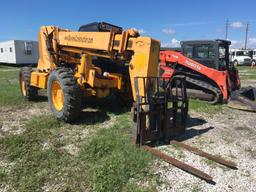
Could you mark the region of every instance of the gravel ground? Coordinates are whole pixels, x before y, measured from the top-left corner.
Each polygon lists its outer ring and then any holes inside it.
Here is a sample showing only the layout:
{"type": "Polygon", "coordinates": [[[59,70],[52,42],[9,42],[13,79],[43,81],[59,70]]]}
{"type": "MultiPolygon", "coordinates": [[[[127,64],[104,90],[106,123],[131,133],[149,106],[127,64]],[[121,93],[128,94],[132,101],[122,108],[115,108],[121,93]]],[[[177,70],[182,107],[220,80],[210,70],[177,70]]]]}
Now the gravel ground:
{"type": "MultiPolygon", "coordinates": [[[[245,112],[224,107],[223,111],[214,115],[204,114],[191,111],[190,114],[189,128],[187,129],[186,134],[181,137],[184,143],[194,146],[209,153],[221,156],[228,160],[231,160],[237,163],[238,170],[233,170],[209,160],[189,152],[181,148],[170,146],[160,146],[159,149],[176,158],[212,176],[216,184],[210,184],[175,167],[159,160],[154,164],[155,173],[160,176],[160,177],[163,182],[158,188],[160,192],[179,191],[207,191],[214,192],[218,191],[251,192],[256,191],[256,117],[256,113],[245,112]]],[[[252,85],[256,82],[254,81],[243,82],[243,85],[252,85]]]]}
{"type": "Polygon", "coordinates": [[[256,83],[256,79],[249,79],[245,81],[242,81],[242,86],[251,86],[255,87],[256,83]]]}

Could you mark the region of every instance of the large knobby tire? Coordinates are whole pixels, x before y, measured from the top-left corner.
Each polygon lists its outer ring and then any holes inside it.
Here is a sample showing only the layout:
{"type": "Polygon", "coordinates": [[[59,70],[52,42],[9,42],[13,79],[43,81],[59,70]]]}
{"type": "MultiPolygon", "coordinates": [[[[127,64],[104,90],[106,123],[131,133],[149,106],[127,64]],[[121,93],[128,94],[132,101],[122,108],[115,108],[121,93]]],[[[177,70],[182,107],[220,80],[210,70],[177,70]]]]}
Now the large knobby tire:
{"type": "Polygon", "coordinates": [[[48,100],[52,113],[59,119],[66,122],[72,122],[78,118],[80,113],[81,107],[81,98],[82,96],[81,91],[73,72],[71,69],[62,67],[64,68],[58,68],[51,72],[51,74],[49,75],[47,87],[48,100]]]}
{"type": "Polygon", "coordinates": [[[21,93],[24,98],[25,99],[30,101],[32,100],[36,100],[38,97],[38,89],[35,87],[31,86],[30,82],[32,69],[31,67],[22,67],[20,71],[19,76],[20,87],[21,93]]]}

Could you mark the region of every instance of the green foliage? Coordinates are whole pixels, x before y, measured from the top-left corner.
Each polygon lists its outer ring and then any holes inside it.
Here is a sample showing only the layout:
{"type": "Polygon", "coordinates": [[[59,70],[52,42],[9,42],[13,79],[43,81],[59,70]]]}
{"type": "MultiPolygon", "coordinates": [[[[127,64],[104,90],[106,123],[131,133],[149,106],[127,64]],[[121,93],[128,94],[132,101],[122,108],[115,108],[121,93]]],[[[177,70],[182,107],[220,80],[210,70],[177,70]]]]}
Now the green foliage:
{"type": "Polygon", "coordinates": [[[10,67],[6,68],[8,67],[2,68],[4,67],[0,68],[0,85],[1,89],[0,90],[0,106],[15,106],[26,105],[29,103],[24,101],[21,95],[19,84],[18,75],[19,77],[19,68],[10,67]]]}
{"type": "Polygon", "coordinates": [[[24,191],[28,192],[41,191],[46,186],[50,186],[50,191],[53,190],[51,186],[59,187],[53,191],[84,191],[90,189],[93,191],[154,191],[156,180],[148,167],[152,163],[153,157],[131,143],[131,136],[125,129],[129,128],[128,114],[123,114],[118,117],[118,123],[111,128],[105,129],[101,128],[96,130],[89,140],[83,141],[78,156],[71,156],[66,151],[61,148],[64,144],[60,138],[65,128],[64,124],[60,122],[51,116],[44,116],[33,118],[25,124],[26,130],[22,133],[18,135],[11,135],[0,139],[0,153],[3,154],[7,161],[14,163],[14,165],[11,169],[8,175],[5,170],[0,169],[0,179],[12,185],[18,191],[24,191]],[[149,181],[147,186],[141,186],[141,183],[149,181]],[[47,140],[48,147],[43,146],[47,140]]]}
{"type": "Polygon", "coordinates": [[[189,102],[189,110],[194,110],[194,111],[206,113],[212,115],[210,114],[214,114],[222,111],[224,106],[226,105],[220,104],[212,105],[204,101],[197,100],[193,99],[190,99],[189,102]]]}
{"type": "Polygon", "coordinates": [[[147,179],[151,178],[153,183],[154,178],[150,175],[150,171],[146,169],[152,160],[152,156],[133,145],[131,141],[130,135],[124,133],[123,128],[124,124],[120,124],[115,126],[111,129],[101,129],[93,136],[89,142],[82,146],[81,150],[80,157],[83,161],[88,163],[89,171],[91,176],[91,186],[94,191],[128,191],[132,190],[138,184],[131,182],[132,180],[139,181],[142,179],[147,179]]]}
{"type": "Polygon", "coordinates": [[[239,66],[238,69],[239,72],[239,76],[241,80],[252,79],[256,79],[256,67],[252,68],[249,66],[239,66]]]}

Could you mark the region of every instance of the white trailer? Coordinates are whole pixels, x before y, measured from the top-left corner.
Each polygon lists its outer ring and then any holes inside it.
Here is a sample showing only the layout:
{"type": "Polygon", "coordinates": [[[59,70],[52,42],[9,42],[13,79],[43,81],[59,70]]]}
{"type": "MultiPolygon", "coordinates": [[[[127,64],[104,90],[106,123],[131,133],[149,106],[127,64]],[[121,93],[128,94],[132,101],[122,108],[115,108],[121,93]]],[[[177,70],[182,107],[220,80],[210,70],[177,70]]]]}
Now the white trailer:
{"type": "Polygon", "coordinates": [[[8,41],[0,42],[0,63],[13,64],[21,65],[24,64],[36,64],[38,61],[38,42],[36,41],[16,40],[12,40],[8,41]]]}

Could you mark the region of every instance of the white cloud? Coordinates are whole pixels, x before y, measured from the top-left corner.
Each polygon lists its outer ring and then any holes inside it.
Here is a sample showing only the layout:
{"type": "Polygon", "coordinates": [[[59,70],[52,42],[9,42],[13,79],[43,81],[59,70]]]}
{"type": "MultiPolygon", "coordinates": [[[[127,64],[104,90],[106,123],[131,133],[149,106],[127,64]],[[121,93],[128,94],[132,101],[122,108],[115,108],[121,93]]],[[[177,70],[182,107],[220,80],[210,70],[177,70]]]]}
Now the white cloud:
{"type": "Polygon", "coordinates": [[[256,48],[256,38],[249,38],[248,41],[248,48],[256,48]]]}
{"type": "Polygon", "coordinates": [[[243,48],[244,45],[243,42],[236,40],[231,40],[230,39],[231,43],[230,47],[233,48],[239,49],[243,48]]]}
{"type": "MultiPolygon", "coordinates": [[[[229,47],[239,49],[244,48],[244,42],[245,44],[244,40],[230,40],[231,42],[231,46],[229,47]]],[[[256,47],[256,37],[254,38],[249,38],[247,43],[247,47],[250,49],[255,49],[256,47]]]]}
{"type": "Polygon", "coordinates": [[[238,21],[236,22],[234,22],[229,25],[233,28],[243,28],[244,26],[244,24],[242,22],[238,21]]]}
{"type": "Polygon", "coordinates": [[[169,35],[172,34],[176,33],[176,31],[170,28],[164,28],[166,29],[162,29],[162,32],[169,35]]]}
{"type": "Polygon", "coordinates": [[[175,48],[180,47],[180,41],[175,38],[172,38],[170,42],[162,42],[161,45],[163,47],[174,47],[175,48]]]}

